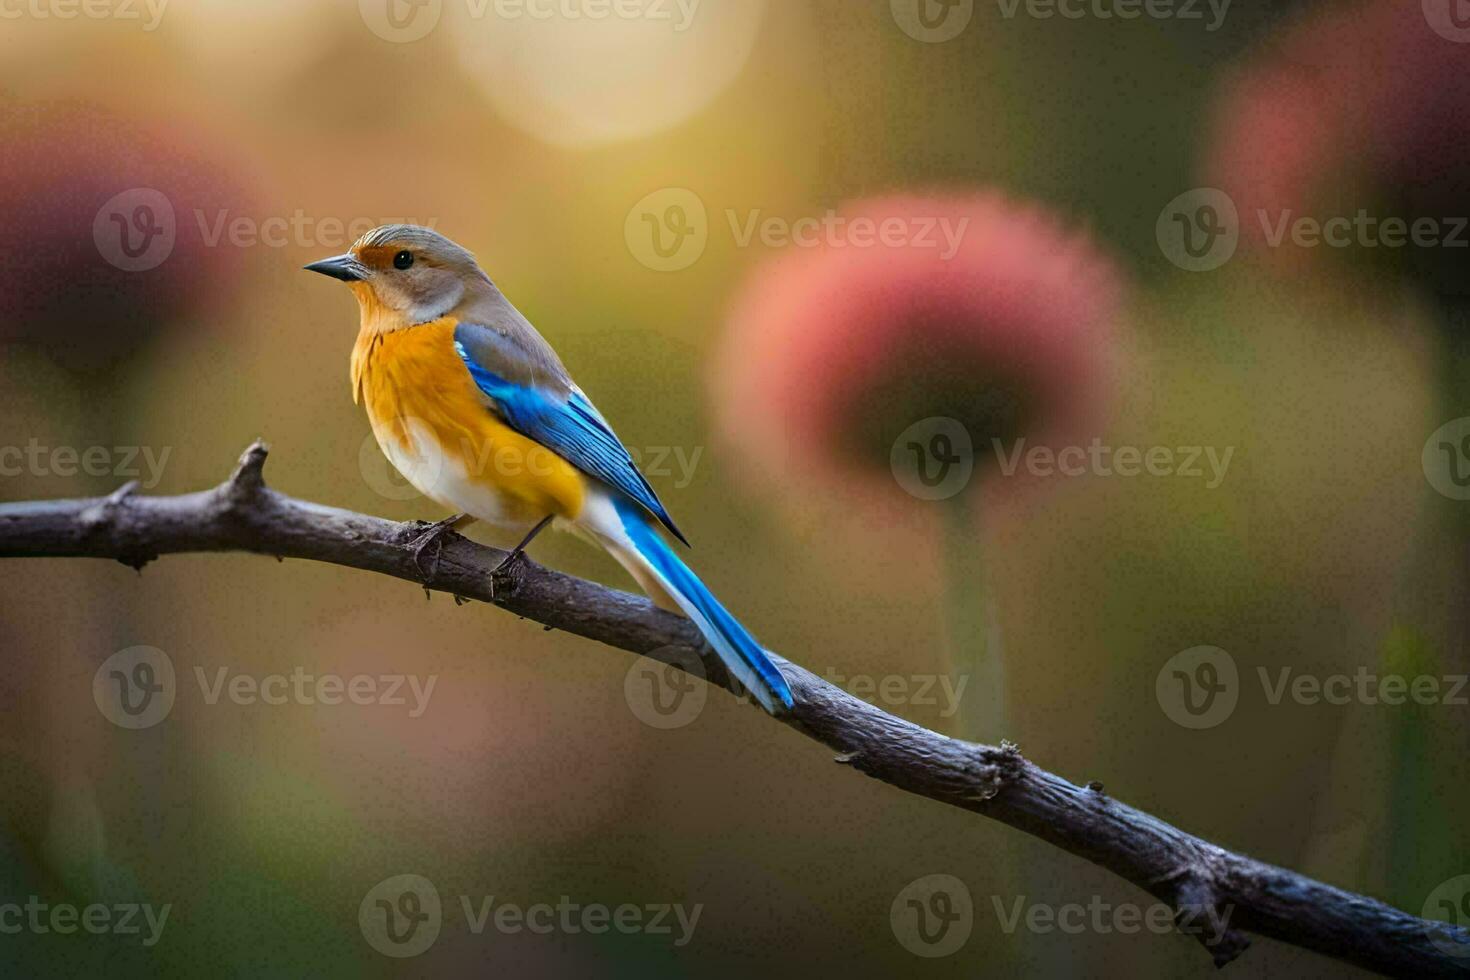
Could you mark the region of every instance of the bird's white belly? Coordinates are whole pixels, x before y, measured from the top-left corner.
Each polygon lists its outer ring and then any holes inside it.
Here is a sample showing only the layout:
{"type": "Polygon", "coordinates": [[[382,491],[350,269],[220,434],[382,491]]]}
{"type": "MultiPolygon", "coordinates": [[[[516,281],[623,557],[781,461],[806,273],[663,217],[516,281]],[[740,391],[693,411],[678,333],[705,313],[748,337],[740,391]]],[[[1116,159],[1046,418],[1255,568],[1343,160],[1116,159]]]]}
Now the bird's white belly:
{"type": "Polygon", "coordinates": [[[450,510],[467,514],[479,520],[513,532],[524,533],[533,525],[494,485],[471,477],[462,452],[448,452],[430,428],[418,420],[409,419],[404,424],[407,446],[385,427],[374,424],[373,428],[379,447],[392,465],[418,492],[450,510]]]}

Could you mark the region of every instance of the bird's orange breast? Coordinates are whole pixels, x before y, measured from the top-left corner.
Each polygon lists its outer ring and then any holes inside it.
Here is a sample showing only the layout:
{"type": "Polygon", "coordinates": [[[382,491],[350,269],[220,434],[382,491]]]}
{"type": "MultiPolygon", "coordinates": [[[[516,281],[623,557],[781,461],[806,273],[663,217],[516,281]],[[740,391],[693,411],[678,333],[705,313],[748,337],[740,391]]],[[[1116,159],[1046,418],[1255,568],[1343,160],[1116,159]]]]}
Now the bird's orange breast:
{"type": "Polygon", "coordinates": [[[585,495],[585,476],[566,460],[506,425],[476,386],[454,347],[455,318],[448,317],[425,324],[386,332],[361,331],[354,349],[351,372],[355,399],[363,403],[380,446],[393,463],[416,488],[444,506],[491,522],[514,526],[534,523],[549,515],[575,520],[581,511],[585,495]]]}

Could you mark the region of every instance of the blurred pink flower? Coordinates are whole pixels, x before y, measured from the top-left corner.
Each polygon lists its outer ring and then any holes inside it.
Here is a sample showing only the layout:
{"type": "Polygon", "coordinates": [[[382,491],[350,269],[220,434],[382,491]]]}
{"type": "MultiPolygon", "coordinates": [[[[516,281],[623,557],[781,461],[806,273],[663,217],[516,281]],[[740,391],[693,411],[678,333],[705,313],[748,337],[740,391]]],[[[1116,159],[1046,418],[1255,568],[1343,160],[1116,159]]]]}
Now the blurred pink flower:
{"type": "Polygon", "coordinates": [[[1243,244],[1267,250],[1292,269],[1331,250],[1269,247],[1265,223],[1279,229],[1280,217],[1352,218],[1362,209],[1377,218],[1450,217],[1470,210],[1470,46],[1449,40],[1431,27],[1420,4],[1383,0],[1366,0],[1349,8],[1314,11],[1264,46],[1228,78],[1217,102],[1206,158],[1205,182],[1230,194],[1239,211],[1243,244]]]}
{"type": "MultiPolygon", "coordinates": [[[[855,202],[838,213],[852,237],[786,251],[752,276],[735,304],[713,384],[720,429],[756,470],[791,493],[793,478],[820,484],[824,494],[888,511],[889,519],[915,518],[914,502],[889,470],[892,447],[907,427],[930,417],[950,418],[966,427],[976,451],[977,477],[984,477],[993,438],[1009,449],[1023,436],[1028,445],[1083,443],[1093,435],[1110,388],[1110,355],[1121,293],[1117,273],[1087,241],[1035,207],[1012,204],[994,193],[958,196],[896,196],[855,202]],[[859,221],[894,233],[858,242],[859,221]]],[[[922,508],[917,519],[928,520],[934,508],[922,508]]]]}
{"type": "Polygon", "coordinates": [[[1216,125],[1207,165],[1206,183],[1224,190],[1236,204],[1240,217],[1243,242],[1259,248],[1267,245],[1265,230],[1256,217],[1261,210],[1274,215],[1289,210],[1301,213],[1321,190],[1322,169],[1343,153],[1344,109],[1332,92],[1335,82],[1314,68],[1288,62],[1251,66],[1228,83],[1216,111],[1216,125]]]}
{"type": "Polygon", "coordinates": [[[88,105],[50,103],[12,107],[0,114],[0,160],[6,179],[0,182],[0,211],[4,216],[6,275],[0,286],[0,339],[29,341],[68,369],[85,372],[105,369],[186,318],[204,321],[238,280],[242,256],[225,241],[210,243],[196,216],[239,212],[248,206],[241,190],[239,155],[190,121],[145,122],[88,105]],[[167,226],[172,241],[159,233],[167,226]]]}

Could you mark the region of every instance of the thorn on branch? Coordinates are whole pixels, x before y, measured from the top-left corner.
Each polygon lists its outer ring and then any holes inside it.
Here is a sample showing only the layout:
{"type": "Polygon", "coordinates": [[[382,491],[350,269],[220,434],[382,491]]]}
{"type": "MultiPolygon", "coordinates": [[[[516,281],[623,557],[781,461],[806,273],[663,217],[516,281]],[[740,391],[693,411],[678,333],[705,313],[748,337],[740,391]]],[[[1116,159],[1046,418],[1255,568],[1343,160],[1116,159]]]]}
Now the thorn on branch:
{"type": "Polygon", "coordinates": [[[85,533],[90,534],[113,521],[118,510],[123,506],[126,499],[138,488],[139,483],[136,479],[124,484],[97,504],[82,512],[78,517],[85,533]]]}
{"type": "Polygon", "coordinates": [[[108,507],[116,507],[121,505],[124,500],[136,491],[140,484],[138,480],[131,480],[121,486],[105,499],[104,505],[108,507]]]}
{"type": "Polygon", "coordinates": [[[222,488],[223,496],[233,505],[243,504],[258,495],[265,487],[263,468],[270,448],[264,441],[257,439],[242,454],[235,470],[222,488]]]}

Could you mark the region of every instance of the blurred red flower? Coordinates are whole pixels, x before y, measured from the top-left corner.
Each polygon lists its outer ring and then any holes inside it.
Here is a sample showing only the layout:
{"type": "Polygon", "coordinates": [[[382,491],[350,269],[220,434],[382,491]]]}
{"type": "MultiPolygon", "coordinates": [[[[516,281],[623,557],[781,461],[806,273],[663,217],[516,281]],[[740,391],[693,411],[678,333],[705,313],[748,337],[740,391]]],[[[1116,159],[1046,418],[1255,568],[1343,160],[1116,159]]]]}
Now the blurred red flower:
{"type": "Polygon", "coordinates": [[[915,508],[890,467],[896,440],[915,423],[939,417],[962,425],[974,447],[977,466],[995,468],[988,455],[995,439],[1008,451],[1023,437],[1029,446],[1088,440],[1109,392],[1111,347],[1120,298],[1118,275],[1090,244],[1035,207],[1015,205],[992,193],[958,196],[898,196],[862,201],[842,209],[828,226],[848,230],[812,247],[790,249],[753,275],[736,302],[713,383],[720,429],[757,471],[789,490],[790,477],[814,479],[828,495],[887,510],[892,520],[915,508]],[[887,232],[859,237],[870,228],[887,232]]]}
{"type": "Polygon", "coordinates": [[[239,279],[240,255],[225,242],[209,242],[196,214],[239,213],[246,205],[236,155],[188,121],[144,122],[85,104],[41,104],[8,108],[0,117],[0,211],[4,216],[6,275],[0,286],[0,340],[19,340],[41,347],[49,358],[73,371],[90,372],[108,368],[186,318],[203,319],[239,279]]]}

